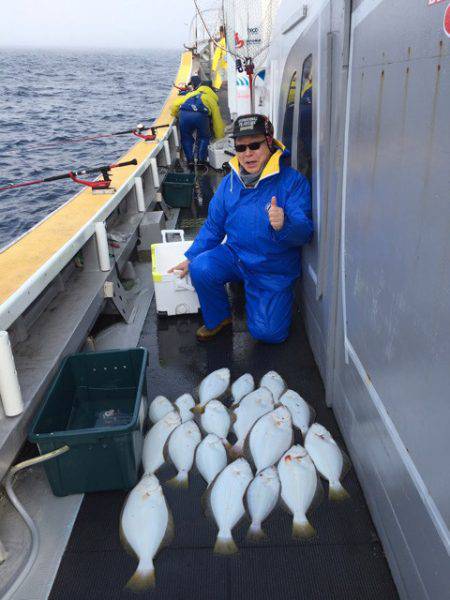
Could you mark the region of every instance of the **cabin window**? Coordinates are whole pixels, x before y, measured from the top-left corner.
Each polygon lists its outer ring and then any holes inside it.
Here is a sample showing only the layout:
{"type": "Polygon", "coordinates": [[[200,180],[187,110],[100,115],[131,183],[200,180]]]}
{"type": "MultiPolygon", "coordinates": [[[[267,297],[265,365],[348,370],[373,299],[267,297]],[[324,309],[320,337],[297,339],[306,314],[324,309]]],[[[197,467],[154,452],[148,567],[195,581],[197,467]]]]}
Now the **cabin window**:
{"type": "MultiPolygon", "coordinates": [[[[284,118],[283,129],[282,142],[291,152],[292,146],[293,122],[294,116],[295,103],[295,99],[297,80],[297,72],[294,73],[290,81],[284,118]]],[[[290,156],[286,162],[290,163],[290,156]]]]}
{"type": "Polygon", "coordinates": [[[313,88],[312,65],[312,54],[305,59],[303,64],[300,94],[299,119],[299,126],[297,150],[297,167],[311,182],[312,168],[312,98],[313,88]]]}

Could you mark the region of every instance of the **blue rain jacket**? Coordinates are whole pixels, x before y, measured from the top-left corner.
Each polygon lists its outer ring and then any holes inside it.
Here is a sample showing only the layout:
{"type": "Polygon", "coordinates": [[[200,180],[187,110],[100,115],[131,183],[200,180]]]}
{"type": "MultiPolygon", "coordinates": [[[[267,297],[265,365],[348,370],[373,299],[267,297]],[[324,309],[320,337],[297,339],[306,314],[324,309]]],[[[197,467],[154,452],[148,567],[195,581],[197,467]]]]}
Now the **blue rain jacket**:
{"type": "Polygon", "coordinates": [[[310,241],[313,233],[310,186],[308,180],[300,173],[283,163],[283,158],[289,154],[280,142],[276,141],[278,148],[266,165],[256,186],[252,188],[246,188],[239,175],[239,164],[236,156],[230,160],[231,172],[224,177],[209,205],[208,216],[194,242],[185,255],[190,261],[202,253],[219,245],[227,235],[226,244],[236,256],[246,278],[259,288],[276,291],[290,287],[301,272],[301,260],[300,247],[310,241]],[[283,228],[276,232],[270,225],[268,212],[272,196],[277,197],[277,205],[283,207],[285,219],[283,228]]]}

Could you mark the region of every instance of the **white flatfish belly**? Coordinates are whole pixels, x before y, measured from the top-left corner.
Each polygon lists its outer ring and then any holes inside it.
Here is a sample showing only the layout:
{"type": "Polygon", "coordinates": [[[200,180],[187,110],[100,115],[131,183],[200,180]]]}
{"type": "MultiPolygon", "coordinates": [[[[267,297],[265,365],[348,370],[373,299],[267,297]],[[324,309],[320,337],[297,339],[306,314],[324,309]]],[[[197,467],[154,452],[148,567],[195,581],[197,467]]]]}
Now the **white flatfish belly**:
{"type": "Polygon", "coordinates": [[[159,395],[154,398],[150,404],[148,413],[150,419],[153,424],[157,422],[166,416],[166,415],[174,410],[173,404],[164,396],[159,395]]]}
{"type": "Polygon", "coordinates": [[[127,498],[122,512],[120,526],[120,536],[125,546],[132,549],[139,561],[137,569],[126,586],[136,593],[155,585],[155,573],[153,560],[160,546],[167,544],[172,533],[171,529],[173,525],[169,509],[157,478],[153,475],[146,474],[130,493],[127,498]]]}
{"type": "Polygon", "coordinates": [[[268,371],[262,378],[260,382],[260,387],[265,387],[271,391],[273,396],[274,402],[277,403],[280,397],[283,393],[287,387],[285,382],[283,378],[275,371],[268,371]]]}
{"type": "Polygon", "coordinates": [[[294,427],[298,428],[304,437],[306,434],[310,425],[314,418],[315,414],[311,406],[296,392],[292,390],[288,390],[283,393],[279,400],[279,402],[287,407],[291,414],[294,427]]]}
{"type": "Polygon", "coordinates": [[[313,423],[306,434],[305,443],[305,447],[320,474],[329,481],[329,498],[333,500],[343,500],[349,497],[340,480],[344,475],[344,465],[346,461],[346,457],[333,438],[328,430],[318,423],[313,423]]]}
{"type": "Polygon", "coordinates": [[[244,397],[236,408],[232,410],[232,415],[234,414],[235,421],[232,428],[238,439],[231,450],[232,456],[238,456],[242,454],[245,440],[250,430],[256,421],[262,416],[273,409],[273,397],[270,391],[266,388],[259,388],[244,397]]]}
{"type": "Polygon", "coordinates": [[[199,387],[199,398],[200,406],[204,406],[211,400],[220,398],[225,393],[229,386],[230,380],[230,372],[228,368],[221,368],[211,373],[202,380],[199,387]]]}
{"type": "Polygon", "coordinates": [[[247,489],[246,495],[247,505],[251,520],[251,524],[248,531],[247,536],[250,539],[256,541],[264,538],[265,534],[262,528],[262,524],[274,509],[278,501],[281,487],[276,466],[271,466],[257,474],[247,489]]]}
{"type": "Polygon", "coordinates": [[[234,382],[231,387],[231,392],[233,400],[232,405],[233,406],[237,405],[241,400],[245,396],[252,392],[255,388],[254,377],[249,373],[245,373],[234,382]]]}
{"type": "Polygon", "coordinates": [[[168,482],[175,487],[188,487],[188,475],[194,461],[195,451],[201,440],[201,434],[197,424],[193,421],[189,420],[181,424],[173,431],[168,440],[168,455],[178,471],[177,475],[168,482]]]}
{"type": "Polygon", "coordinates": [[[281,484],[281,497],[293,515],[293,537],[302,538],[312,537],[316,532],[308,520],[306,514],[312,503],[318,489],[318,480],[316,471],[313,462],[304,448],[299,445],[293,445],[282,457],[278,465],[278,472],[281,484]]]}
{"type": "Polygon", "coordinates": [[[217,477],[211,489],[209,500],[211,510],[219,530],[214,550],[214,552],[221,554],[231,554],[237,552],[237,547],[232,536],[232,529],[245,514],[243,499],[246,490],[253,476],[250,466],[245,459],[240,458],[227,466],[217,477]]]}
{"type": "Polygon", "coordinates": [[[249,436],[249,447],[257,472],[277,463],[286,450],[292,445],[293,439],[292,419],[289,411],[285,406],[281,406],[276,409],[262,416],[255,424],[251,430],[249,436]]]}
{"type": "Polygon", "coordinates": [[[231,424],[231,418],[229,413],[225,406],[218,400],[212,400],[204,406],[204,411],[201,415],[200,422],[203,429],[206,433],[213,433],[217,435],[225,446],[229,446],[227,439],[231,424]]]}
{"type": "Polygon", "coordinates": [[[142,454],[142,458],[144,473],[154,473],[164,464],[165,460],[163,454],[164,447],[169,436],[176,427],[181,424],[181,419],[178,411],[172,411],[155,424],[151,428],[147,433],[144,439],[142,454]]]}
{"type": "Polygon", "coordinates": [[[197,447],[195,461],[198,470],[209,486],[214,479],[227,465],[227,456],[225,448],[222,442],[218,436],[214,434],[208,434],[197,447]]]}
{"type": "Polygon", "coordinates": [[[191,394],[185,393],[176,399],[174,403],[178,409],[180,413],[181,419],[183,423],[194,418],[194,413],[190,410],[195,407],[195,402],[191,394]]]}

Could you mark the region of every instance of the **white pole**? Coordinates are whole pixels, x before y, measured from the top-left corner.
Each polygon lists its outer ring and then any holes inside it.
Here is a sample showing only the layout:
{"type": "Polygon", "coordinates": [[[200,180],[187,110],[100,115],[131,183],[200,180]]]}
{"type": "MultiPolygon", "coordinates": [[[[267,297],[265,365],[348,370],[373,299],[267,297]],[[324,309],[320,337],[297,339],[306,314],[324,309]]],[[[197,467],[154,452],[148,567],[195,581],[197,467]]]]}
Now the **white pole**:
{"type": "Polygon", "coordinates": [[[145,201],[142,177],[136,177],[134,178],[137,203],[137,207],[139,212],[145,212],[146,208],[145,205],[145,201]]]}
{"type": "Polygon", "coordinates": [[[98,257],[101,271],[109,271],[111,267],[110,264],[109,250],[107,236],[106,227],[104,222],[96,222],[95,225],[96,240],[97,244],[98,257]]]}
{"type": "Polygon", "coordinates": [[[155,188],[158,189],[160,186],[158,170],[157,161],[156,163],[156,158],[152,157],[150,160],[150,164],[155,188]]]}
{"type": "Polygon", "coordinates": [[[9,417],[13,417],[18,415],[23,412],[23,401],[11,346],[8,333],[7,331],[0,331],[0,393],[2,400],[5,415],[9,417]]]}
{"type": "Polygon", "coordinates": [[[168,166],[170,166],[172,161],[171,160],[170,148],[168,140],[165,140],[163,143],[165,155],[166,162],[168,166]]]}
{"type": "Polygon", "coordinates": [[[178,149],[179,147],[179,142],[178,131],[176,125],[174,125],[172,129],[174,137],[175,143],[175,145],[178,149]]]}

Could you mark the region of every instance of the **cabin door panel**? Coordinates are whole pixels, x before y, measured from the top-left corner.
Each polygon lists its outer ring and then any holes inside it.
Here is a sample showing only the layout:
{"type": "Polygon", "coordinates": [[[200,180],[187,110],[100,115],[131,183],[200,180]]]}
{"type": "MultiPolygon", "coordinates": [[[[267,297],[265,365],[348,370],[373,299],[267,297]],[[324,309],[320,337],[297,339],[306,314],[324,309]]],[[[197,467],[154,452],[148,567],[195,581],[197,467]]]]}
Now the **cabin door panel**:
{"type": "Polygon", "coordinates": [[[299,82],[296,92],[296,111],[294,125],[293,162],[296,167],[307,175],[311,182],[314,235],[312,242],[302,249],[303,274],[301,283],[303,311],[309,338],[323,380],[326,376],[326,345],[331,296],[325,285],[327,273],[328,249],[331,242],[328,229],[328,186],[330,146],[330,105],[332,78],[330,27],[331,9],[328,3],[298,42],[295,49],[299,75],[299,82]],[[311,101],[310,148],[310,163],[308,163],[308,123],[308,101],[311,101]],[[309,83],[307,80],[309,70],[309,83]]]}
{"type": "Polygon", "coordinates": [[[450,408],[448,401],[450,385],[450,294],[450,205],[448,201],[449,180],[450,126],[447,101],[450,96],[450,54],[442,31],[443,5],[417,4],[413,12],[408,1],[359,2],[353,14],[351,61],[349,67],[349,101],[347,113],[343,208],[340,301],[333,407],[353,455],[357,456],[358,472],[370,503],[396,579],[411,598],[441,598],[448,592],[448,554],[450,547],[450,479],[442,475],[448,469],[450,408]],[[376,476],[383,483],[384,494],[371,496],[376,476]]]}

